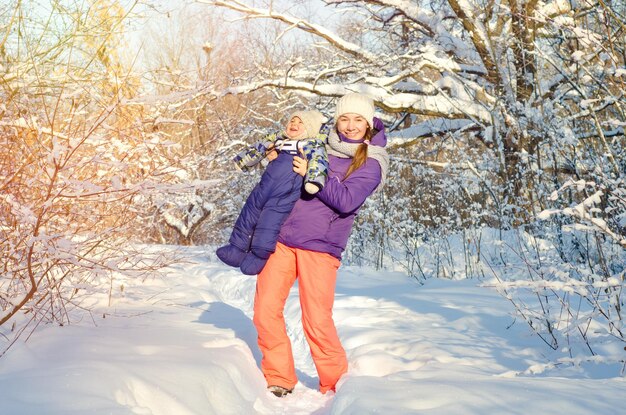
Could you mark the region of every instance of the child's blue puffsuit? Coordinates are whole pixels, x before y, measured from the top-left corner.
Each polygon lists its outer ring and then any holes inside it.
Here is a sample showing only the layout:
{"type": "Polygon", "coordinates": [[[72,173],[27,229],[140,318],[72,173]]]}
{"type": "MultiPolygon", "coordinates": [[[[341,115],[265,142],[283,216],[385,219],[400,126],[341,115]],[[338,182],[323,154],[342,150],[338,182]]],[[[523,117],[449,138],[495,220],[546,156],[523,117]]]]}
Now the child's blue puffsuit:
{"type": "Polygon", "coordinates": [[[240,169],[247,170],[258,163],[265,157],[267,149],[273,144],[278,153],[278,157],[269,163],[259,182],[249,195],[236,221],[228,244],[217,249],[216,253],[221,261],[231,266],[240,268],[243,274],[254,275],[260,273],[268,259],[275,249],[280,229],[296,202],[301,197],[303,185],[308,193],[313,194],[322,189],[326,180],[328,169],[328,160],[326,152],[326,136],[320,133],[314,138],[292,140],[280,135],[272,134],[237,155],[234,160],[240,169]],[[304,178],[293,171],[293,157],[300,154],[301,149],[308,162],[307,172],[304,178]]]}

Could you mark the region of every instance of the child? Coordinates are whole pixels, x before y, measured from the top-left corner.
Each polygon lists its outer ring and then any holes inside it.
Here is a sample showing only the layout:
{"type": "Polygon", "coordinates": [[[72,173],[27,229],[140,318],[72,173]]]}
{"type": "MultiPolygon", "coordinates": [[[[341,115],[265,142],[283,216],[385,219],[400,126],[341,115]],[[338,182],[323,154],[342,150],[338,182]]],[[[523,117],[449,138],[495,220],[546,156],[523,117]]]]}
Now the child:
{"type": "Polygon", "coordinates": [[[274,252],[280,227],[301,195],[303,181],[306,192],[314,194],[324,186],[327,174],[328,164],[325,146],[325,136],[317,134],[326,118],[318,111],[298,111],[291,115],[285,131],[281,135],[271,134],[236,156],[234,160],[239,168],[246,170],[258,163],[265,155],[267,150],[273,147],[278,153],[278,157],[268,165],[259,182],[252,191],[245,203],[235,224],[229,240],[229,244],[219,248],[216,253],[220,260],[229,265],[240,268],[243,273],[249,275],[256,275],[262,270],[270,254],[274,252]],[[307,172],[304,178],[293,171],[293,156],[303,153],[308,162],[307,172]]]}

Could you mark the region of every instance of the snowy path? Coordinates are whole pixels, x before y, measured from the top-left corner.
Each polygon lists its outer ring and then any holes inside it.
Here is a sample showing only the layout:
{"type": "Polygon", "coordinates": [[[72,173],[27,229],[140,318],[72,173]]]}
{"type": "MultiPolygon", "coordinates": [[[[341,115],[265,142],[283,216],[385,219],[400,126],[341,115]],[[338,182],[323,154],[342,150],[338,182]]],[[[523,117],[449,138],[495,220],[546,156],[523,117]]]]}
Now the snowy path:
{"type": "Polygon", "coordinates": [[[0,415],[138,414],[142,415],[251,414],[376,414],[483,415],[510,414],[625,415],[626,381],[617,374],[564,373],[559,377],[521,377],[514,374],[544,360],[545,346],[521,324],[511,326],[510,305],[494,292],[476,286],[478,281],[431,281],[423,287],[399,273],[381,272],[347,267],[340,270],[335,311],[337,326],[349,358],[350,370],[335,396],[318,394],[316,374],[300,326],[297,290],[293,289],[285,313],[293,345],[300,382],[292,395],[280,400],[267,393],[258,365],[260,358],[251,317],[255,280],[203,257],[205,253],[196,247],[193,262],[174,267],[167,277],[142,284],[125,282],[125,291],[116,290],[114,307],[97,306],[96,327],[89,321],[63,328],[45,327],[25,345],[18,345],[0,361],[0,415]]]}

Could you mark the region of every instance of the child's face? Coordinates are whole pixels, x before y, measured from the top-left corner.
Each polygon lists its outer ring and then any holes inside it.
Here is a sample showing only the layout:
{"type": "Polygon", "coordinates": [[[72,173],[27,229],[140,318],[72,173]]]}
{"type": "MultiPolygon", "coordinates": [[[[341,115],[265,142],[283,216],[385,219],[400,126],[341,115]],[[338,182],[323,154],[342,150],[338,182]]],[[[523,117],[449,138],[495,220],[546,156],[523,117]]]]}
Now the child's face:
{"type": "Polygon", "coordinates": [[[286,131],[286,135],[290,138],[295,138],[301,135],[305,132],[305,128],[302,120],[298,117],[292,117],[287,126],[286,131]]]}

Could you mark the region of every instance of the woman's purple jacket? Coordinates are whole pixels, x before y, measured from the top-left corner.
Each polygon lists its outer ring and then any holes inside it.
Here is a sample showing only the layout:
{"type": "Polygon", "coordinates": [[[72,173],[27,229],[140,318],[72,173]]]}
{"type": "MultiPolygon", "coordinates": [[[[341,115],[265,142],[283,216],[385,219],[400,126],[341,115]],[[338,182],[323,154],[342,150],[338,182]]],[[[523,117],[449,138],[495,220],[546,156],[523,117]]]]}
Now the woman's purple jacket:
{"type": "Polygon", "coordinates": [[[278,241],[290,247],[328,253],[340,259],[348,240],[357,212],[369,195],[374,191],[381,181],[381,169],[379,164],[376,160],[368,158],[364,165],[351,174],[347,180],[341,182],[351,162],[351,158],[339,158],[335,156],[329,155],[329,175],[325,187],[315,196],[305,195],[298,200],[288,217],[282,226],[278,237],[278,241]]]}
{"type": "MultiPolygon", "coordinates": [[[[354,221],[358,211],[368,196],[373,193],[381,181],[381,168],[378,161],[368,157],[365,164],[355,171],[344,181],[343,180],[352,160],[351,158],[340,158],[329,154],[328,179],[323,189],[314,196],[304,195],[297,202],[286,220],[281,226],[278,241],[290,247],[328,253],[339,259],[346,246],[354,221]]],[[[383,131],[382,136],[386,143],[383,131]]],[[[373,138],[372,144],[376,143],[373,138]]]]}

